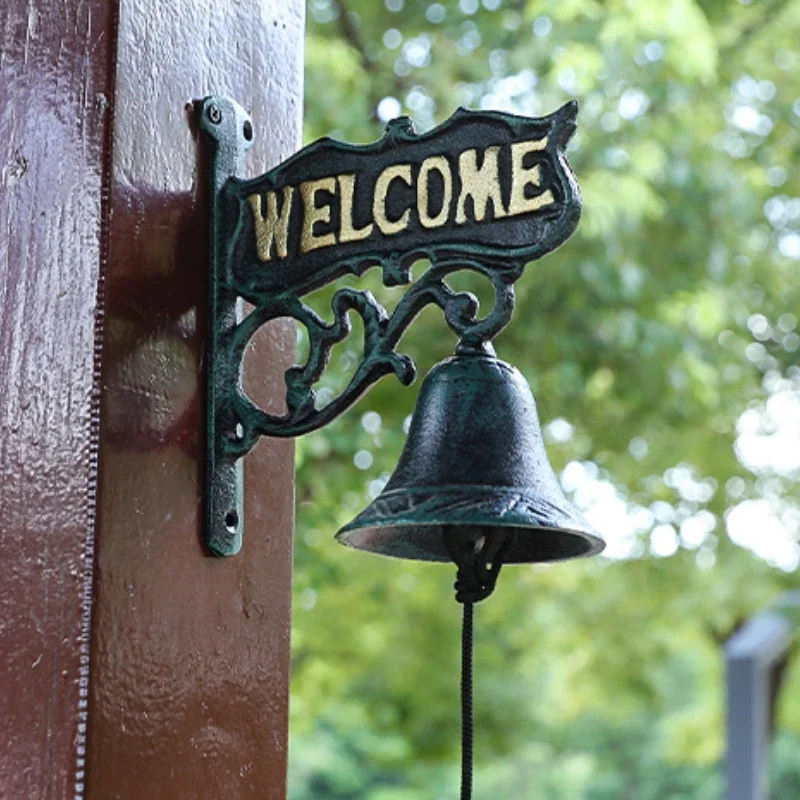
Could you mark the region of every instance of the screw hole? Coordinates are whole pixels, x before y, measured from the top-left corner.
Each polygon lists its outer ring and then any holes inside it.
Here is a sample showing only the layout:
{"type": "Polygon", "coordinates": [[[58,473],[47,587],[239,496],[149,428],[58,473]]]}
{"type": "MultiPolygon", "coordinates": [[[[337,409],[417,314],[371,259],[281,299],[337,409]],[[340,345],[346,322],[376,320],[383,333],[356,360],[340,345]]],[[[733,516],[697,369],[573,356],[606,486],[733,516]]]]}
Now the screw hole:
{"type": "Polygon", "coordinates": [[[248,120],[246,120],[243,125],[243,134],[246,141],[251,141],[253,137],[253,130],[252,123],[248,120]]]}
{"type": "Polygon", "coordinates": [[[225,524],[229,532],[235,533],[238,526],[238,513],[234,510],[230,510],[225,517],[225,524]]]}

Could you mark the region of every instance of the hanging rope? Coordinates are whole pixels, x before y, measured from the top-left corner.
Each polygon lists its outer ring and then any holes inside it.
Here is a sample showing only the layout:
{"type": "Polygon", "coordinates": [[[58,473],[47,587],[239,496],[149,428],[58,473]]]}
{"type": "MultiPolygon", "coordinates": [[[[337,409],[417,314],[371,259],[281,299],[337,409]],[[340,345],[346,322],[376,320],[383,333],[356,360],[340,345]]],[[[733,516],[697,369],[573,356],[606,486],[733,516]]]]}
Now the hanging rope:
{"type": "Polygon", "coordinates": [[[461,695],[462,713],[462,755],[461,778],[461,800],[472,800],[473,766],[473,729],[474,725],[473,714],[473,618],[474,604],[466,601],[463,605],[462,649],[461,695]]]}
{"type": "Polygon", "coordinates": [[[502,560],[513,540],[513,535],[509,535],[499,527],[486,534],[472,537],[460,536],[455,528],[445,530],[444,535],[445,546],[458,568],[457,578],[455,584],[456,600],[463,605],[461,693],[462,722],[461,800],[472,800],[474,733],[473,692],[473,636],[474,604],[488,598],[494,590],[502,565],[502,560]]]}

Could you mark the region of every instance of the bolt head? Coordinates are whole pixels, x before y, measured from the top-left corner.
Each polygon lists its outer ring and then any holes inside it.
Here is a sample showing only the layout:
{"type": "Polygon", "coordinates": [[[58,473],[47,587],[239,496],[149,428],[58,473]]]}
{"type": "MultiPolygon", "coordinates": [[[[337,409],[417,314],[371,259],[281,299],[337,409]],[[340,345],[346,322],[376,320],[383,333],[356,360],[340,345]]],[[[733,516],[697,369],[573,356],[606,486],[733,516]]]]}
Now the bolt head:
{"type": "Polygon", "coordinates": [[[222,119],[222,112],[220,108],[217,104],[213,103],[208,106],[207,111],[207,115],[210,121],[214,124],[219,124],[222,119]]]}

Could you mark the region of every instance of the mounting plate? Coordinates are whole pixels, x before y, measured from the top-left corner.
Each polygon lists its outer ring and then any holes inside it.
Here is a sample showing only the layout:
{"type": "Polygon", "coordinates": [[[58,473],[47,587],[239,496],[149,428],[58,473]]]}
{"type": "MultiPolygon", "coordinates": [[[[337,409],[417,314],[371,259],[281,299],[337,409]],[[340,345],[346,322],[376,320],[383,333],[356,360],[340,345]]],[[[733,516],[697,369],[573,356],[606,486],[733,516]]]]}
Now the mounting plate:
{"type": "Polygon", "coordinates": [[[229,386],[239,384],[241,366],[221,356],[225,348],[225,342],[242,319],[242,301],[232,286],[229,260],[224,252],[223,219],[226,210],[223,189],[229,179],[241,173],[245,154],[252,143],[253,135],[252,121],[242,107],[227,98],[209,97],[199,103],[200,125],[211,149],[209,161],[209,235],[210,239],[208,284],[206,374],[206,411],[207,433],[205,494],[205,542],[215,556],[237,555],[242,545],[243,517],[243,460],[226,444],[241,438],[241,429],[231,404],[220,402],[222,396],[229,394],[229,386]]]}

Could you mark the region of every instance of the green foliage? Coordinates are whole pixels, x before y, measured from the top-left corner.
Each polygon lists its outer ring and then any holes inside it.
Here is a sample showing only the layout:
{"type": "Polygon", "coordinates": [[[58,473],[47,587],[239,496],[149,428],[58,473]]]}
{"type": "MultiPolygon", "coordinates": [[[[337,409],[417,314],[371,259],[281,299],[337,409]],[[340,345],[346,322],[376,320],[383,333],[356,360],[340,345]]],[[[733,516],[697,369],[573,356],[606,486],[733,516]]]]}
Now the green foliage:
{"type": "MultiPolygon", "coordinates": [[[[402,110],[423,130],[447,118],[459,104],[537,115],[576,97],[581,107],[578,132],[568,152],[584,193],[584,215],[577,234],[560,250],[528,268],[518,285],[516,318],[497,341],[498,354],[524,371],[537,396],[551,460],[574,499],[609,532],[616,558],[504,571],[496,594],[477,610],[478,795],[533,799],[720,798],[723,697],[720,643],[744,620],[793,585],[799,516],[798,459],[758,460],[746,437],[791,436],[791,421],[774,409],[800,389],[800,282],[795,278],[800,250],[800,0],[740,4],[721,0],[385,0],[310,0],[307,44],[306,139],[329,135],[360,143],[379,137],[384,119],[402,110]],[[764,535],[735,524],[747,507],[761,510],[764,535]]],[[[454,796],[457,779],[459,616],[447,567],[384,560],[340,549],[331,536],[369,501],[395,465],[416,393],[386,378],[354,410],[326,429],[298,441],[298,501],[293,660],[291,798],[392,800],[454,796]]],[[[774,768],[776,798],[799,795],[800,675],[792,668],[784,688],[774,768]]],[[[422,373],[451,352],[454,340],[436,310],[428,310],[402,342],[422,373]]],[[[341,388],[359,360],[358,336],[337,348],[321,392],[341,388]]],[[[370,287],[390,308],[400,295],[369,275],[370,287]]],[[[463,283],[489,302],[486,288],[465,277],[463,283]]],[[[322,314],[331,290],[316,299],[322,314]]]]}

